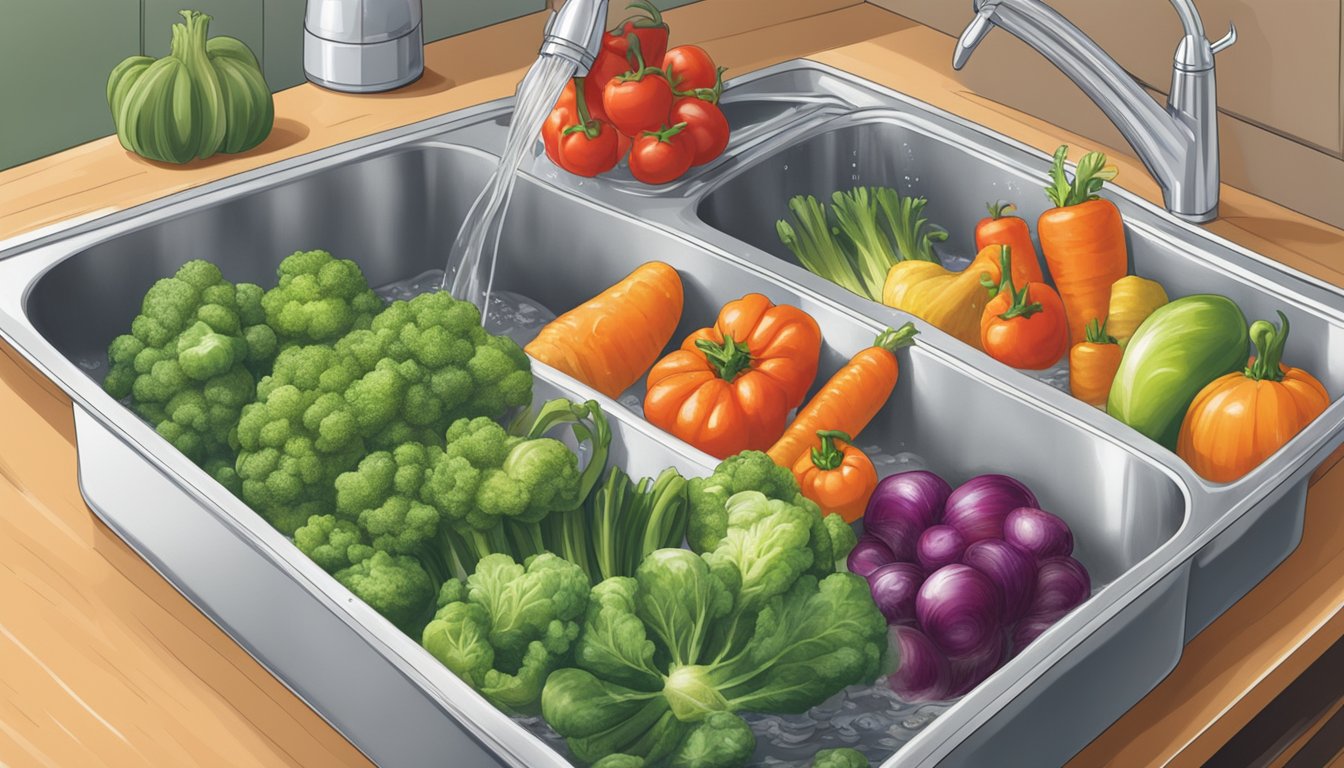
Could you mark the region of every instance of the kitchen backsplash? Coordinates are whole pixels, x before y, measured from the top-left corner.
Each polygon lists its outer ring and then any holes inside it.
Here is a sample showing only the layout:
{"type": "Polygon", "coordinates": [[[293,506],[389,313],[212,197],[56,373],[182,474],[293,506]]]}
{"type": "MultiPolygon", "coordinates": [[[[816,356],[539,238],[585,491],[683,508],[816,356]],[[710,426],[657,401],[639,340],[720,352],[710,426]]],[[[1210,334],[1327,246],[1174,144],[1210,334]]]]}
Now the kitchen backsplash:
{"type": "MultiPolygon", "coordinates": [[[[0,152],[0,170],[115,132],[104,94],[108,72],[125,57],[139,53],[157,57],[168,52],[171,24],[180,19],[176,12],[185,5],[213,16],[209,34],[235,36],[247,44],[260,60],[268,84],[275,92],[303,83],[302,34],[305,0],[108,0],[15,0],[5,3],[4,22],[0,24],[0,152]]],[[[438,40],[546,9],[547,0],[423,0],[426,41],[438,40]]],[[[696,0],[653,0],[663,10],[687,4],[696,0]]]]}

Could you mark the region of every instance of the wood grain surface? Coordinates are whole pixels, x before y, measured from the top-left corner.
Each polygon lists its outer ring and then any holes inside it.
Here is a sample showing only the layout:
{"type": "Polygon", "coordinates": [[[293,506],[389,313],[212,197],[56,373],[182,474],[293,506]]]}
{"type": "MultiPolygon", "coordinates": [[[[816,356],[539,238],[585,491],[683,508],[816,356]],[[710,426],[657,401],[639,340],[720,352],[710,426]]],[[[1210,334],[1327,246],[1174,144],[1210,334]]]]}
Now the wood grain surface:
{"type": "MultiPolygon", "coordinates": [[[[366,763],[363,756],[214,626],[96,519],[79,495],[71,402],[10,349],[0,342],[0,763],[16,765],[353,765],[366,763]]],[[[1310,494],[1303,543],[1289,560],[1191,644],[1171,677],[1072,762],[1071,766],[1198,765],[1344,633],[1344,472],[1335,456],[1318,472],[1310,494]]],[[[101,215],[265,164],[509,94],[533,55],[543,19],[536,15],[428,46],[426,77],[404,90],[377,96],[347,96],[305,85],[278,94],[276,135],[251,153],[171,169],[135,158],[109,137],[0,174],[0,238],[35,232],[71,218],[101,215]]],[[[966,91],[948,75],[952,38],[872,6],[841,0],[708,0],[668,13],[675,42],[697,41],[736,75],[801,55],[842,68],[960,114],[1048,152],[1063,141],[1090,150],[1078,137],[966,91]]],[[[1224,217],[1208,227],[1220,235],[1324,279],[1344,286],[1344,232],[1230,188],[1224,188],[1224,217]]],[[[1155,201],[1158,190],[1126,148],[1111,147],[1124,186],[1155,201]]]]}

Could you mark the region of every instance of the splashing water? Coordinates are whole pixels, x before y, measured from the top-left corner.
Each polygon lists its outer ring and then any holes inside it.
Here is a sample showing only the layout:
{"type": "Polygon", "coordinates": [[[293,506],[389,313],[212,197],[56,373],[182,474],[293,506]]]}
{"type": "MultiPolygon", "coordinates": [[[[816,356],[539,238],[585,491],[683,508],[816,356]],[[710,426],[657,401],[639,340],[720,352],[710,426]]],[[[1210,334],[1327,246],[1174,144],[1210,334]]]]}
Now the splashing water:
{"type": "Polygon", "coordinates": [[[529,70],[516,91],[515,108],[500,163],[473,205],[456,237],[449,254],[441,288],[448,289],[455,298],[471,301],[481,308],[483,323],[491,310],[489,299],[492,290],[497,250],[508,205],[522,158],[534,141],[565,85],[575,72],[576,64],[567,59],[543,53],[529,70]]]}

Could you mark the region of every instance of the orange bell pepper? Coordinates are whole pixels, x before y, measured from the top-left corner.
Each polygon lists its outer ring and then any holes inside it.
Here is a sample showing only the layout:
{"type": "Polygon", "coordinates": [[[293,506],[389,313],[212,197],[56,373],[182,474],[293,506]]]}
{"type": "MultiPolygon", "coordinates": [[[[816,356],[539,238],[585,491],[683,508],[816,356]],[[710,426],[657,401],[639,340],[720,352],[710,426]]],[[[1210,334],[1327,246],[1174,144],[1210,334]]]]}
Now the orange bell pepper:
{"type": "Polygon", "coordinates": [[[792,468],[803,495],[817,504],[824,513],[837,513],[848,523],[853,523],[864,515],[868,502],[878,483],[878,478],[872,461],[860,450],[852,445],[851,437],[844,432],[833,430],[817,431],[821,446],[812,448],[810,455],[803,455],[792,468]],[[837,447],[837,441],[844,442],[843,446],[837,447]]]}
{"type": "Polygon", "coordinates": [[[750,449],[765,451],[784,433],[788,411],[800,405],[816,376],[822,339],[820,328],[811,316],[794,306],[776,306],[762,294],[750,294],[724,306],[715,325],[690,334],[679,349],[661,359],[648,374],[644,414],[651,423],[715,457],[722,458],[750,449]]]}

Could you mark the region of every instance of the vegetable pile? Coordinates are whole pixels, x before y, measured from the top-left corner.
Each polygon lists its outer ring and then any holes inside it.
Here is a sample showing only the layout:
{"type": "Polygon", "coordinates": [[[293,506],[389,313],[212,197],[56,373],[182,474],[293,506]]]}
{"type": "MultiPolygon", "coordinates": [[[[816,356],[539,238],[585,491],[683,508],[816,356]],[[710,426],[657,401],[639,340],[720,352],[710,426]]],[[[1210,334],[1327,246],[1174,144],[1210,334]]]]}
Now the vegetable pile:
{"type": "Polygon", "coordinates": [[[916,470],[884,478],[873,495],[864,518],[865,532],[847,558],[850,571],[867,578],[874,598],[891,627],[893,645],[900,648],[900,664],[887,681],[898,695],[911,702],[945,700],[966,694],[1092,593],[1088,571],[1072,557],[1073,537],[1067,523],[1040,508],[1036,497],[1026,486],[1011,477],[991,474],[974,477],[954,490],[938,474],[916,470]]]}
{"type": "Polygon", "coordinates": [[[1128,273],[1129,256],[1123,217],[1115,204],[1099,196],[1104,184],[1118,175],[1103,153],[1084,154],[1071,177],[1065,166],[1069,148],[1061,145],[1054,154],[1046,194],[1054,206],[1038,218],[1037,233],[1050,280],[1046,281],[1028,223],[1005,201],[992,202],[974,230],[978,254],[962,272],[944,269],[934,246],[948,236],[921,216],[927,201],[876,187],[833,192],[831,210],[811,196],[795,196],[787,204],[795,222],[777,221],[777,234],[804,267],[860,296],[912,314],[1011,367],[1042,372],[1067,365],[1068,391],[1179,455],[1204,478],[1220,483],[1237,481],[1281,448],[1329,406],[1329,395],[1309,372],[1281,363],[1288,332],[1288,318],[1280,312],[1281,326],[1260,319],[1251,325],[1231,298],[1197,294],[1171,300],[1160,283],[1128,273]]]}
{"type": "Polygon", "coordinates": [[[638,0],[627,5],[635,14],[604,35],[601,48],[588,74],[569,83],[541,129],[546,155],[559,167],[575,175],[590,177],[606,173],[628,156],[632,176],[647,184],[665,184],[683,176],[691,167],[706,164],[720,156],[728,144],[730,127],[718,104],[722,91],[723,68],[717,67],[705,50],[691,44],[668,49],[669,29],[657,7],[646,0],[638,0]]]}
{"type": "Polygon", "coordinates": [[[126,58],[111,71],[105,93],[122,147],[150,160],[180,164],[219,153],[240,153],[259,145],[270,133],[274,119],[273,100],[256,58],[246,45],[233,37],[222,36],[206,39],[211,16],[194,11],[182,10],[184,23],[173,24],[171,53],[160,59],[138,55],[126,58]]]}

